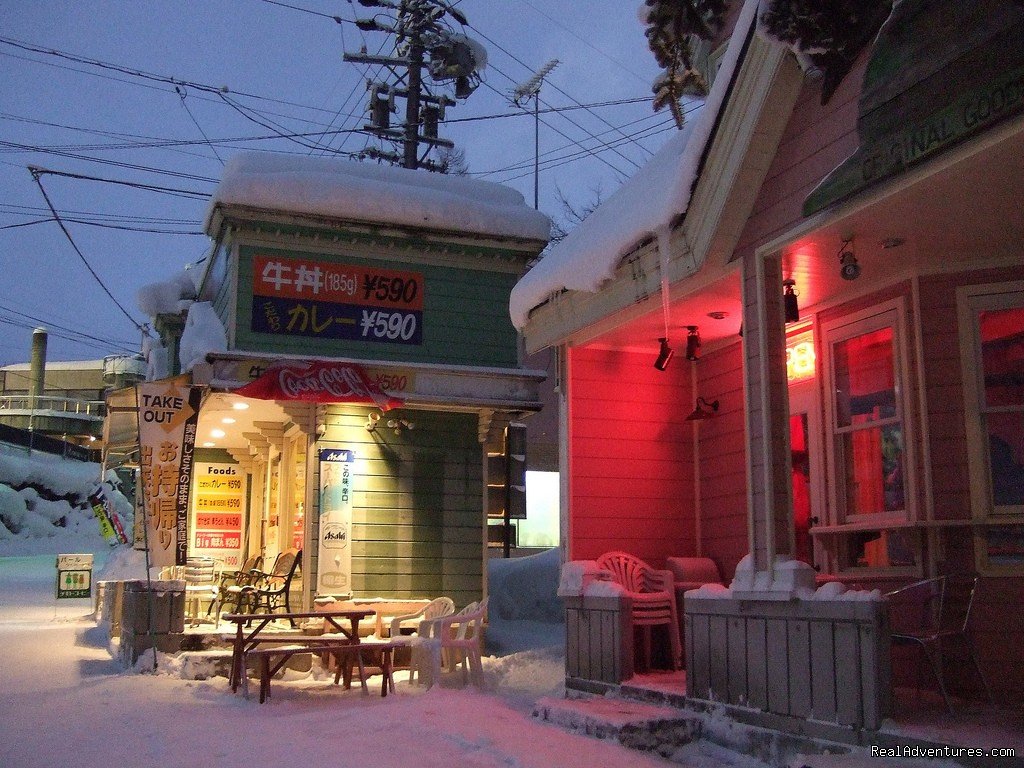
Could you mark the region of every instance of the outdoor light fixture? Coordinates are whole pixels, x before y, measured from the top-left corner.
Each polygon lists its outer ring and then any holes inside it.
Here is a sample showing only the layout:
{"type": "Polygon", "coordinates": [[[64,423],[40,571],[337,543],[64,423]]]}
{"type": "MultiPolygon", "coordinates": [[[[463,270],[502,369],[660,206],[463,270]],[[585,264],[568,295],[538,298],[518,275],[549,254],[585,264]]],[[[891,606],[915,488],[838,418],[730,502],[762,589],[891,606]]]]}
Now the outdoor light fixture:
{"type": "Polygon", "coordinates": [[[381,418],[381,413],[374,411],[368,413],[365,427],[368,432],[375,432],[377,425],[381,418]]]}
{"type": "Polygon", "coordinates": [[[855,280],[861,275],[861,270],[853,250],[853,239],[852,237],[845,240],[842,245],[839,256],[840,260],[840,273],[842,278],[850,281],[855,280]]]}
{"type": "Polygon", "coordinates": [[[669,362],[675,353],[670,346],[666,337],[659,338],[660,346],[660,350],[654,365],[655,368],[660,371],[664,371],[667,367],[669,362]]]}
{"type": "Polygon", "coordinates": [[[784,303],[785,323],[791,323],[798,322],[800,318],[797,296],[800,295],[794,290],[795,283],[795,279],[789,278],[783,281],[784,289],[784,303]]]}
{"type": "Polygon", "coordinates": [[[412,422],[405,419],[392,419],[387,422],[387,426],[394,431],[395,435],[400,435],[403,430],[410,430],[414,429],[414,425],[412,422]]]}
{"type": "Polygon", "coordinates": [[[684,420],[692,421],[706,420],[715,417],[719,408],[719,401],[715,400],[710,402],[701,397],[698,397],[694,411],[684,420]]]}
{"type": "Polygon", "coordinates": [[[698,351],[701,346],[701,340],[698,333],[698,326],[692,325],[686,326],[688,332],[686,350],[686,359],[693,361],[698,360],[698,351]]]}

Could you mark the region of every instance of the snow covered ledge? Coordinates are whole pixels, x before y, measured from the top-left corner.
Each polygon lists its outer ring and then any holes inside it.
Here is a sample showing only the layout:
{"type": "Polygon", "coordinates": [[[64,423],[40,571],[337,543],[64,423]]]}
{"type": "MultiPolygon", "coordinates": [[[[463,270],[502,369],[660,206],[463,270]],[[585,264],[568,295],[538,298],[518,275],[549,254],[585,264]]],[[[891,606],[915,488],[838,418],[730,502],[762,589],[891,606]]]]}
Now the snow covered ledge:
{"type": "Polygon", "coordinates": [[[734,599],[775,600],[790,600],[807,591],[814,592],[816,585],[816,573],[810,564],[782,556],[775,557],[771,571],[755,571],[753,558],[749,553],[738,564],[734,578],[730,586],[734,599]]]}

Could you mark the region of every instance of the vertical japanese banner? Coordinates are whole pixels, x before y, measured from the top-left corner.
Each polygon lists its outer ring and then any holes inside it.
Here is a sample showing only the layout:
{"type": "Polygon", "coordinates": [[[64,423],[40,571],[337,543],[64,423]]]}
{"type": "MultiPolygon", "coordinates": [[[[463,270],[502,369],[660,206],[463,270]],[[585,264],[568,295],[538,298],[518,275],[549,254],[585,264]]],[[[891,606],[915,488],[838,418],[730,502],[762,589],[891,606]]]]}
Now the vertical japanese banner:
{"type": "Polygon", "coordinates": [[[341,449],[320,449],[319,454],[320,492],[318,567],[318,594],[338,594],[351,592],[351,548],[350,536],[352,521],[352,471],[354,463],[354,451],[341,449]]]}
{"type": "Polygon", "coordinates": [[[215,558],[227,566],[237,569],[242,563],[243,536],[248,477],[237,464],[201,462],[196,466],[193,495],[192,549],[196,554],[215,558]]]}
{"type": "Polygon", "coordinates": [[[139,429],[142,481],[151,568],[186,564],[188,548],[188,520],[195,440],[202,389],[169,381],[139,384],[139,429]]]}

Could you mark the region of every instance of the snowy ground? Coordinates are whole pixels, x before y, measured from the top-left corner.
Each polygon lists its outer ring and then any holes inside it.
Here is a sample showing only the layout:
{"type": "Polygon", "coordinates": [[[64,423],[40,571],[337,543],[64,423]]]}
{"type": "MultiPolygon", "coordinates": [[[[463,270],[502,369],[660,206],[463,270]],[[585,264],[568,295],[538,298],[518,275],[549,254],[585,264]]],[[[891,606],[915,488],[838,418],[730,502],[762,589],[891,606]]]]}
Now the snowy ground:
{"type": "MultiPolygon", "coordinates": [[[[485,689],[455,688],[453,679],[429,691],[409,685],[404,671],[397,674],[398,693],[385,699],[339,688],[320,668],[274,682],[272,701],[262,705],[231,693],[224,677],[194,682],[175,675],[179,662],[161,656],[157,675],[149,662],[124,671],[112,655],[109,640],[91,619],[91,600],[54,600],[55,553],[94,552],[97,576],[143,578],[138,554],[127,549],[111,550],[103,541],[88,510],[41,498],[33,488],[15,492],[6,489],[0,506],[0,620],[0,768],[71,768],[280,767],[299,765],[392,768],[445,766],[530,768],[669,765],[668,761],[605,741],[571,733],[530,717],[535,701],[564,695],[564,631],[561,608],[554,594],[558,578],[557,552],[516,560],[490,562],[490,602],[485,689]]],[[[28,480],[54,494],[74,489],[78,474],[39,462],[12,461],[0,452],[0,482],[28,480]]],[[[696,768],[764,768],[751,758],[697,741],[676,752],[672,762],[696,768]]],[[[893,761],[854,756],[798,757],[792,768],[860,768],[864,766],[946,766],[941,762],[893,761]]]]}
{"type": "Polygon", "coordinates": [[[324,674],[293,675],[294,680],[274,684],[273,699],[266,705],[231,694],[223,677],[201,682],[181,680],[169,673],[151,675],[122,670],[108,651],[107,640],[89,619],[89,601],[64,601],[57,607],[52,596],[54,567],[52,556],[0,558],[0,724],[0,765],[5,768],[130,766],[134,768],[215,765],[221,768],[306,765],[447,766],[524,766],[665,765],[661,760],[631,752],[616,744],[570,734],[530,718],[531,703],[541,695],[558,695],[564,661],[552,650],[538,650],[487,662],[487,692],[447,687],[427,691],[409,686],[399,672],[397,694],[384,699],[334,687],[324,674]]]}

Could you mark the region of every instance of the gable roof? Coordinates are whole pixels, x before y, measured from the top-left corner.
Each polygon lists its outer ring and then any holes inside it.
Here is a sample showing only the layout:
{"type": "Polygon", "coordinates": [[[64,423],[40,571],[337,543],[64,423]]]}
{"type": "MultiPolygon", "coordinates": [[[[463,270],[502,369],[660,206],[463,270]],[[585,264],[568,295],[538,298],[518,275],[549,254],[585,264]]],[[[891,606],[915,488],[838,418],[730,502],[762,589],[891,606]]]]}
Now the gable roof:
{"type": "Polygon", "coordinates": [[[510,299],[510,314],[514,325],[521,330],[525,326],[530,312],[553,294],[566,290],[596,292],[613,277],[622,259],[647,240],[655,237],[664,248],[674,223],[686,213],[704,154],[727,96],[747,40],[747,32],[756,22],[759,0],[745,0],[713,86],[696,115],[656,154],[561,242],[551,248],[513,289],[510,299]]]}

